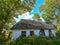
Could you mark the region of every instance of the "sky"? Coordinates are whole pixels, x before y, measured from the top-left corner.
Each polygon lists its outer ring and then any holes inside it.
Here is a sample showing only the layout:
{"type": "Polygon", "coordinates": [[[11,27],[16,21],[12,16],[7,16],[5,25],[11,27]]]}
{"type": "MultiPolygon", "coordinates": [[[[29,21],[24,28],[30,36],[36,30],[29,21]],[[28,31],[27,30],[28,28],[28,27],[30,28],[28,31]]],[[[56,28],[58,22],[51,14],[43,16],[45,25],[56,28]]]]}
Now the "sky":
{"type": "Polygon", "coordinates": [[[44,4],[44,0],[36,0],[36,4],[35,2],[34,7],[31,11],[24,14],[23,13],[21,17],[19,14],[18,18],[14,18],[16,17],[13,18],[17,21],[15,22],[18,22],[22,19],[27,19],[32,20],[33,15],[36,13],[37,13],[41,16],[42,16],[42,12],[39,12],[38,7],[39,6],[42,4],[44,4]]]}
{"type": "Polygon", "coordinates": [[[35,6],[30,13],[32,14],[36,13],[40,13],[41,16],[41,12],[39,12],[38,7],[39,6],[42,4],[44,4],[44,0],[36,0],[36,3],[33,5],[35,6]]]}

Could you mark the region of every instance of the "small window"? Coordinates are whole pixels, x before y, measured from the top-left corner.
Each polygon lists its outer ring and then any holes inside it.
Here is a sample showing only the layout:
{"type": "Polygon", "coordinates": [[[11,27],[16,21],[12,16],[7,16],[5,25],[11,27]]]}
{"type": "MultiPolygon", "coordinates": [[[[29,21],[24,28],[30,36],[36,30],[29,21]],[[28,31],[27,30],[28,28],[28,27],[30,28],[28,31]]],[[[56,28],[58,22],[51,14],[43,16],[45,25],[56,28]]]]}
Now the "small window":
{"type": "Polygon", "coordinates": [[[22,36],[26,36],[26,31],[22,31],[22,36]]]}
{"type": "Polygon", "coordinates": [[[45,36],[44,29],[41,29],[40,31],[41,33],[40,34],[41,36],[45,36]]]}
{"type": "Polygon", "coordinates": [[[34,35],[34,31],[30,31],[30,34],[31,36],[34,35]]]}

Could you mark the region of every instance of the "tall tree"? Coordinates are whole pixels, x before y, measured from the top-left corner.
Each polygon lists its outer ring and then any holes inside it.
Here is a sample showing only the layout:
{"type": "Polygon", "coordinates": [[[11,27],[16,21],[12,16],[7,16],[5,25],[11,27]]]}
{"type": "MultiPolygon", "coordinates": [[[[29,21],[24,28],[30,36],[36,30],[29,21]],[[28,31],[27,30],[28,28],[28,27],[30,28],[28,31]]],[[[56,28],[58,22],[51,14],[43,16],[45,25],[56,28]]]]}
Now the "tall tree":
{"type": "Polygon", "coordinates": [[[60,17],[59,11],[60,13],[59,9],[60,11],[60,0],[45,0],[44,4],[40,6],[39,7],[39,11],[43,12],[43,13],[42,17],[47,21],[45,22],[50,23],[54,22],[55,19],[59,20],[59,15],[60,17]]]}
{"type": "Polygon", "coordinates": [[[15,16],[17,16],[16,13],[22,14],[22,13],[27,11],[31,11],[31,10],[34,6],[35,0],[0,0],[0,34],[3,29],[4,27],[5,29],[6,24],[8,24],[14,21],[13,18],[15,16]]]}

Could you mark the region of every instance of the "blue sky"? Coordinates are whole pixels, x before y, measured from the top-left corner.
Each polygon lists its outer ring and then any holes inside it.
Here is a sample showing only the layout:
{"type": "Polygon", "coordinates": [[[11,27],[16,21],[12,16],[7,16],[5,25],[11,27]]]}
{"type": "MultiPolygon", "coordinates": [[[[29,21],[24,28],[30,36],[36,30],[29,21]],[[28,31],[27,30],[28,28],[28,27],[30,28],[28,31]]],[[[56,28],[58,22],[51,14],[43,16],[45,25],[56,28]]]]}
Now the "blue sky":
{"type": "Polygon", "coordinates": [[[44,0],[36,0],[36,3],[33,5],[35,6],[30,13],[30,14],[39,13],[41,17],[42,14],[43,13],[38,11],[38,6],[42,4],[44,4],[44,0]]]}

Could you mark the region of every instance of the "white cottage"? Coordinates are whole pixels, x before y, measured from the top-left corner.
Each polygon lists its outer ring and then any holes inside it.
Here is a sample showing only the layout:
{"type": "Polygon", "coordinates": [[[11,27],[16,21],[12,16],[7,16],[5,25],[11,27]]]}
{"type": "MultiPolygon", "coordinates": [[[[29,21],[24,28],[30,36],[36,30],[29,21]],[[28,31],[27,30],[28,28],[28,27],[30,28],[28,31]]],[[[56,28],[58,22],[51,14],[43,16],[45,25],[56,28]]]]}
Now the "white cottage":
{"type": "Polygon", "coordinates": [[[15,39],[20,36],[24,36],[28,37],[28,36],[32,35],[41,36],[39,35],[50,37],[55,37],[56,36],[55,32],[54,28],[55,30],[55,26],[52,24],[47,24],[42,22],[38,22],[33,20],[29,20],[23,19],[20,21],[11,28],[12,32],[12,39],[15,39]]]}

